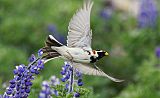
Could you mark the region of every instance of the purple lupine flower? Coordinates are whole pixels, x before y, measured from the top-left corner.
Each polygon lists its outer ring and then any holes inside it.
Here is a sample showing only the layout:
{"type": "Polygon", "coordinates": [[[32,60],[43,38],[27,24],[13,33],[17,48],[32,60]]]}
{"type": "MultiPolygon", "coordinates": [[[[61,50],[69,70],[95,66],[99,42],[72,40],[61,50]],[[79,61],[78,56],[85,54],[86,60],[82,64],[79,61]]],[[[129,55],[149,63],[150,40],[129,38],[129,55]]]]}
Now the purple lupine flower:
{"type": "Polygon", "coordinates": [[[82,86],[83,84],[82,79],[78,79],[77,84],[78,86],[82,86]]]}
{"type": "MultiPolygon", "coordinates": [[[[74,95],[73,97],[77,97],[76,98],[80,97],[80,93],[74,90],[73,91],[73,86],[75,82],[77,85],[77,86],[81,86],[83,85],[82,78],[82,73],[78,71],[79,70],[73,68],[69,63],[65,62],[65,64],[66,65],[62,66],[61,75],[63,75],[63,78],[61,78],[61,81],[65,83],[63,86],[64,86],[64,90],[68,93],[66,94],[71,93],[75,94],[74,95]],[[76,79],[78,80],[75,80],[76,79]]],[[[60,82],[58,78],[55,77],[57,76],[51,76],[50,81],[44,81],[42,84],[42,89],[40,93],[39,94],[39,98],[50,98],[52,95],[59,96],[59,91],[58,91],[55,89],[54,89],[55,86],[60,84],[60,82]],[[51,88],[52,86],[53,88],[51,88]]]]}
{"type": "Polygon", "coordinates": [[[70,70],[71,66],[69,64],[68,65],[66,61],[64,66],[62,66],[62,70],[61,73],[63,76],[64,77],[60,79],[62,80],[60,81],[65,82],[70,78],[71,74],[71,71],[70,70]]]}
{"type": "Polygon", "coordinates": [[[58,91],[56,90],[54,90],[53,94],[57,96],[58,96],[58,91]]]}
{"type": "Polygon", "coordinates": [[[100,15],[102,18],[106,19],[106,20],[111,18],[113,13],[113,10],[110,8],[103,8],[105,9],[101,10],[100,15]]]}
{"type": "Polygon", "coordinates": [[[35,54],[34,56],[33,53],[29,59],[29,62],[34,62],[32,61],[36,60],[35,54]]]}
{"type": "Polygon", "coordinates": [[[55,86],[59,84],[60,84],[60,82],[58,78],[55,77],[57,76],[51,76],[50,81],[43,81],[42,84],[42,89],[39,95],[39,98],[51,98],[52,93],[53,94],[57,96],[58,96],[58,91],[52,88],[49,87],[54,86],[55,86]]]}
{"type": "Polygon", "coordinates": [[[53,86],[55,86],[59,84],[60,84],[60,82],[58,78],[55,77],[57,76],[51,76],[50,81],[52,82],[50,84],[53,86]]]}
{"type": "Polygon", "coordinates": [[[67,82],[65,85],[65,90],[68,91],[69,89],[69,84],[67,82]]]}
{"type": "Polygon", "coordinates": [[[158,16],[157,7],[154,1],[155,0],[141,0],[140,8],[138,18],[138,25],[140,28],[149,27],[154,27],[156,23],[157,17],[158,16]]]}
{"type": "Polygon", "coordinates": [[[73,73],[73,67],[66,62],[65,63],[64,67],[63,65],[62,68],[61,75],[63,75],[63,79],[62,77],[61,80],[62,82],[66,82],[66,85],[69,84],[69,87],[66,86],[65,89],[69,91],[67,92],[72,92],[73,90],[73,85],[74,81],[73,76],[74,78],[73,73]]]}
{"type": "Polygon", "coordinates": [[[41,48],[39,51],[38,49],[38,56],[42,56],[43,52],[41,48]]]}
{"type": "Polygon", "coordinates": [[[16,73],[14,73],[14,79],[10,80],[10,84],[8,88],[7,88],[5,93],[4,96],[5,96],[17,97],[15,98],[20,97],[26,98],[30,92],[30,89],[32,85],[31,80],[35,79],[31,76],[33,75],[29,75],[29,71],[26,66],[22,64],[23,65],[16,66],[16,69],[14,69],[18,72],[16,73]]]}
{"type": "MultiPolygon", "coordinates": [[[[78,71],[78,70],[73,68],[71,65],[66,62],[65,63],[64,67],[63,65],[62,68],[61,75],[63,75],[63,79],[62,77],[61,81],[66,83],[65,86],[65,91],[66,89],[69,93],[74,92],[73,87],[73,86],[76,81],[77,86],[82,86],[83,85],[82,78],[82,73],[78,71]]],[[[77,97],[81,95],[77,92],[76,92],[74,96],[76,95],[77,97]]]]}
{"type": "Polygon", "coordinates": [[[83,85],[82,78],[82,73],[80,72],[76,69],[76,73],[77,79],[78,77],[77,84],[78,86],[82,86],[83,85]]]}
{"type": "Polygon", "coordinates": [[[160,47],[157,47],[155,51],[155,53],[158,59],[159,57],[160,59],[160,47]]]}
{"type": "Polygon", "coordinates": [[[32,80],[34,80],[34,76],[33,75],[39,74],[39,71],[42,70],[44,65],[41,59],[39,58],[35,59],[37,58],[33,55],[32,54],[29,60],[31,62],[27,65],[29,66],[26,66],[22,64],[18,66],[15,67],[17,68],[13,70],[14,78],[8,82],[10,83],[9,87],[7,87],[6,91],[3,96],[5,98],[27,98],[30,92],[30,91],[32,84],[32,80]]]}
{"type": "MultiPolygon", "coordinates": [[[[55,86],[60,84],[60,82],[59,78],[58,78],[55,76],[51,76],[50,80],[50,84],[51,86],[55,86]]],[[[58,96],[58,91],[52,88],[51,90],[51,94],[55,94],[53,95],[58,96]]]]}
{"type": "Polygon", "coordinates": [[[51,95],[50,97],[51,93],[51,90],[49,84],[49,82],[45,81],[43,81],[42,84],[42,89],[39,95],[39,98],[51,98],[51,95]]]}
{"type": "Polygon", "coordinates": [[[74,97],[78,98],[79,96],[80,98],[80,93],[76,92],[74,95],[74,97]]]}
{"type": "Polygon", "coordinates": [[[51,32],[57,32],[56,26],[52,24],[51,24],[49,25],[48,26],[48,31],[51,32]]]}

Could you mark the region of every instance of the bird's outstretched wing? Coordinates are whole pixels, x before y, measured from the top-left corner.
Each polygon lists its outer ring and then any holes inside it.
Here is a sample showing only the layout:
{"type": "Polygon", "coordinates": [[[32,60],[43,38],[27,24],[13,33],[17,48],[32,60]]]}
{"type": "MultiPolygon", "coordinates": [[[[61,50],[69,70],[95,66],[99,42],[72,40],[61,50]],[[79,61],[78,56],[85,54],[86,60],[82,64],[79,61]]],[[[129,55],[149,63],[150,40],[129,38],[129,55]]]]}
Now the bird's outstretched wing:
{"type": "Polygon", "coordinates": [[[70,47],[78,47],[82,48],[86,47],[90,48],[91,46],[92,33],[90,27],[90,15],[93,3],[93,2],[90,1],[92,0],[83,0],[85,1],[82,8],[77,11],[72,18],[69,24],[68,28],[69,32],[68,30],[67,42],[67,46],[70,47]]]}
{"type": "Polygon", "coordinates": [[[72,63],[73,67],[77,69],[79,69],[77,70],[84,74],[89,75],[102,76],[106,77],[115,82],[121,82],[125,80],[123,80],[117,79],[112,77],[108,75],[98,68],[99,69],[97,69],[86,64],[76,63],[72,63]]]}

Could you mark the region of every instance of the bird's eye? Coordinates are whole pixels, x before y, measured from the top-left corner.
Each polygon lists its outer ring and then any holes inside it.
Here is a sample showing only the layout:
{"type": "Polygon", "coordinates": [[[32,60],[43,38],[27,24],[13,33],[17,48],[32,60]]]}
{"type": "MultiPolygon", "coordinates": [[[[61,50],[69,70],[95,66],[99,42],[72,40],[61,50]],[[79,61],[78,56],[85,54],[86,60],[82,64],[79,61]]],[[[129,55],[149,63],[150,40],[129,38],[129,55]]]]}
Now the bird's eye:
{"type": "Polygon", "coordinates": [[[94,53],[92,54],[96,54],[96,51],[95,50],[91,51],[94,53]]]}

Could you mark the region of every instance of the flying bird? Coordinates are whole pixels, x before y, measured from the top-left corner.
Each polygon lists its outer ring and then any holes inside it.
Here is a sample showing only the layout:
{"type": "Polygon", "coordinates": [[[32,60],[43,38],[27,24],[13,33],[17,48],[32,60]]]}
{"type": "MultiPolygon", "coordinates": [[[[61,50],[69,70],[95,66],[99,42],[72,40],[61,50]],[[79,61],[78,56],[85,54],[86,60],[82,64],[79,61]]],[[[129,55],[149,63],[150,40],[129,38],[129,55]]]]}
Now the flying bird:
{"type": "Polygon", "coordinates": [[[103,72],[101,69],[96,66],[96,62],[102,58],[102,57],[110,55],[108,53],[108,52],[101,50],[93,50],[91,47],[92,35],[92,31],[90,27],[90,15],[93,4],[94,3],[90,0],[85,0],[85,1],[82,8],[79,9],[73,16],[69,23],[68,29],[67,44],[68,45],[64,45],[57,40],[51,35],[49,35],[45,43],[45,47],[42,48],[42,50],[44,54],[42,58],[44,61],[45,62],[49,61],[56,58],[62,58],[70,63],[73,67],[73,68],[78,69],[81,73],[89,75],[103,76],[108,78],[116,82],[121,82],[124,80],[120,80],[112,77],[103,72]]]}

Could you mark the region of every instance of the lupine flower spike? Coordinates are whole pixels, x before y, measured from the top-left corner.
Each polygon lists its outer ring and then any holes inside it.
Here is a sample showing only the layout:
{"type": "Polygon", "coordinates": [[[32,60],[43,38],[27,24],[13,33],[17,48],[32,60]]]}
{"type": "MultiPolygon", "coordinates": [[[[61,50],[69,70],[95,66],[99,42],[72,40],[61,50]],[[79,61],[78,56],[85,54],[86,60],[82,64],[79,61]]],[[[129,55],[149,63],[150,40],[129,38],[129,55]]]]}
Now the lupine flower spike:
{"type": "MultiPolygon", "coordinates": [[[[53,95],[59,97],[57,96],[62,97],[70,96],[76,98],[80,97],[80,96],[82,93],[82,92],[80,92],[81,87],[83,84],[82,79],[82,75],[77,69],[73,69],[73,68],[69,63],[65,62],[64,66],[62,66],[62,68],[61,72],[60,72],[62,76],[61,81],[62,81],[61,84],[58,78],[55,77],[57,76],[52,76],[49,81],[44,81],[42,84],[42,89],[40,93],[39,94],[39,98],[49,98],[53,96],[53,95]]],[[[83,90],[83,91],[84,94],[85,90],[83,90]]]]}
{"type": "Polygon", "coordinates": [[[42,55],[42,52],[38,52],[39,56],[39,58],[37,58],[36,60],[36,57],[32,54],[30,58],[29,57],[29,62],[31,62],[27,65],[29,66],[24,66],[26,65],[22,64],[18,66],[15,67],[17,68],[13,70],[14,78],[8,82],[11,83],[8,85],[10,86],[6,88],[6,91],[3,96],[5,98],[27,98],[30,92],[30,91],[32,84],[32,80],[34,80],[34,75],[38,75],[41,69],[42,70],[44,67],[44,65],[42,60],[40,59],[41,58],[40,56],[42,55]]]}
{"type": "Polygon", "coordinates": [[[57,76],[51,76],[50,81],[43,81],[42,84],[42,89],[39,95],[39,98],[50,98],[52,94],[53,95],[54,94],[56,96],[58,96],[58,91],[53,88],[50,88],[60,84],[60,82],[58,78],[55,77],[57,76]]]}
{"type": "Polygon", "coordinates": [[[157,7],[154,1],[155,0],[141,0],[140,9],[138,19],[138,24],[140,28],[149,27],[154,27],[156,23],[157,17],[158,16],[157,7]]]}
{"type": "Polygon", "coordinates": [[[83,84],[82,79],[82,75],[77,69],[73,69],[73,67],[66,62],[65,63],[65,64],[62,68],[61,75],[63,75],[63,78],[61,78],[61,81],[67,83],[65,84],[66,86],[66,90],[68,90],[68,93],[72,93],[74,91],[73,87],[75,82],[76,82],[77,86],[82,86],[83,84]],[[77,77],[77,81],[76,79],[77,77]]]}
{"type": "Polygon", "coordinates": [[[157,47],[155,51],[156,56],[158,60],[158,66],[160,66],[160,47],[157,47]]]}
{"type": "Polygon", "coordinates": [[[157,47],[155,51],[155,53],[158,59],[159,58],[160,60],[160,47],[157,47]]]}

